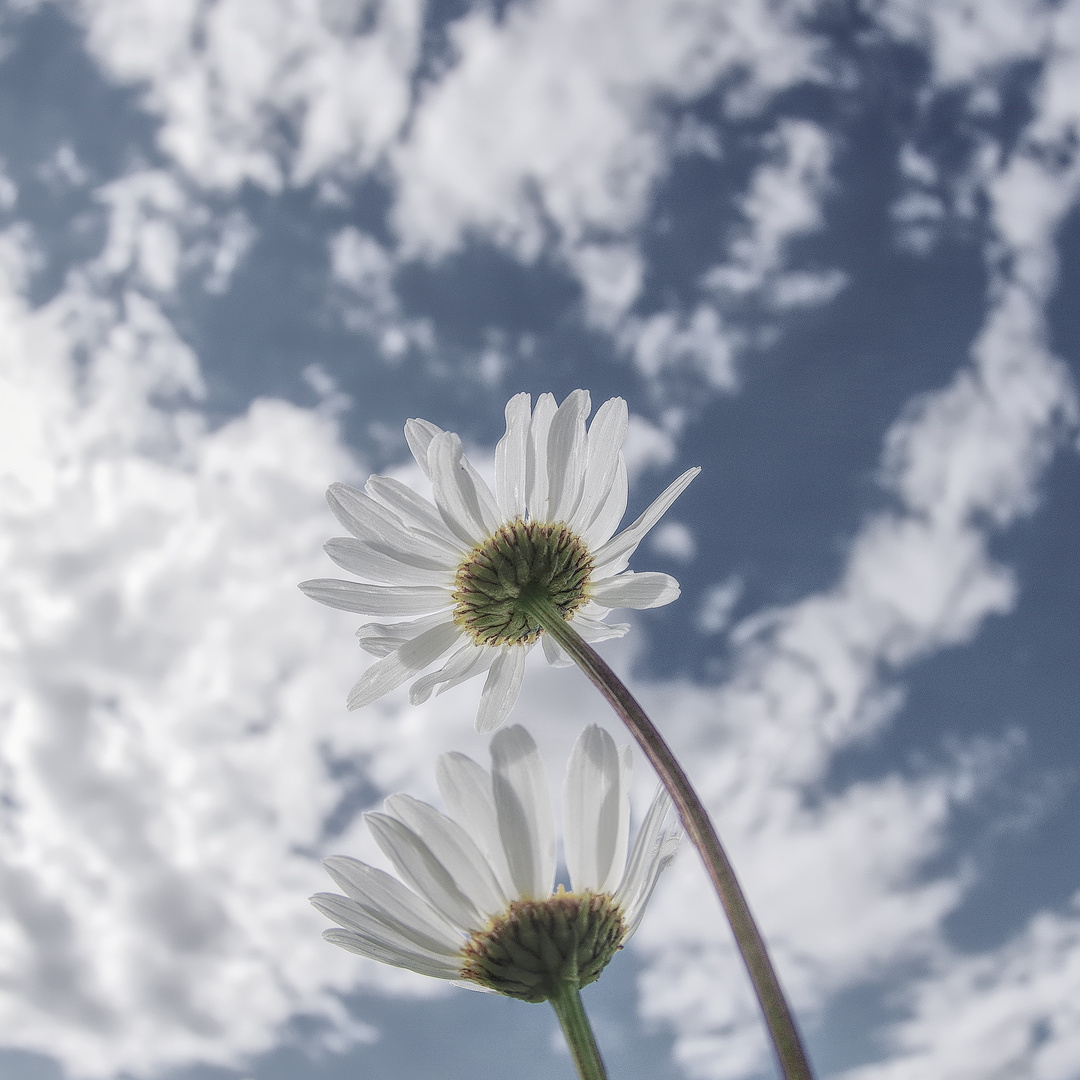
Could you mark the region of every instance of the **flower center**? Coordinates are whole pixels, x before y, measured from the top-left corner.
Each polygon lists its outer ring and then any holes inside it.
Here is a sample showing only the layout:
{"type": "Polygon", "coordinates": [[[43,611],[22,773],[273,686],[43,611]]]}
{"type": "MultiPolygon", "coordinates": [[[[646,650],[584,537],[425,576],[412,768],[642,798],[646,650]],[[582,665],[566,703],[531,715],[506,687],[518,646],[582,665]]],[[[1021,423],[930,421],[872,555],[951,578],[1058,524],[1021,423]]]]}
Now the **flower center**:
{"type": "Polygon", "coordinates": [[[538,639],[542,628],[528,610],[529,599],[548,599],[566,619],[587,599],[586,589],[593,562],[583,542],[564,525],[528,522],[518,519],[500,527],[491,537],[475,548],[458,570],[453,598],[456,602],[454,620],[481,645],[528,644],[538,639]]]}
{"type": "Polygon", "coordinates": [[[609,894],[580,894],[560,892],[544,900],[519,900],[511,902],[507,913],[493,920],[485,930],[475,932],[466,946],[463,977],[508,996],[535,1003],[557,996],[568,984],[576,990],[595,981],[621,945],[625,932],[621,911],[609,894]]]}

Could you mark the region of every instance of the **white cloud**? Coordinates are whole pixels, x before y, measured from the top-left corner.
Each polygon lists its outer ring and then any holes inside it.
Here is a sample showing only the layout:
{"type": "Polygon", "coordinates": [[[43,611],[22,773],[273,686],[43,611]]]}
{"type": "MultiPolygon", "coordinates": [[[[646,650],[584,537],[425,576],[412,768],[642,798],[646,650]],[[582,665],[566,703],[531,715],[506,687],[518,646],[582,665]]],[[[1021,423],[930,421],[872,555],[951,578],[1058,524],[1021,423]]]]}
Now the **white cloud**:
{"type": "Polygon", "coordinates": [[[676,443],[670,432],[653,424],[638,414],[630,413],[626,442],[624,448],[624,453],[628,474],[632,482],[648,470],[668,466],[675,460],[677,451],[676,443]]]}
{"type": "Polygon", "coordinates": [[[814,41],[797,28],[798,12],[781,12],[759,0],[719,7],[706,1],[573,4],[563,0],[511,6],[502,17],[482,7],[458,19],[450,28],[453,61],[429,78],[411,115],[410,85],[419,57],[422,6],[412,0],[375,5],[294,0],[229,0],[209,7],[191,2],[149,7],[138,0],[83,0],[79,6],[93,54],[113,78],[145,87],[145,104],[161,118],[160,145],[195,182],[235,190],[246,180],[269,188],[371,170],[389,155],[399,187],[394,216],[406,252],[437,256],[455,249],[470,231],[481,230],[528,261],[552,240],[586,287],[589,307],[600,321],[634,301],[641,283],[636,238],[656,183],[686,140],[669,139],[658,103],[686,102],[712,88],[722,76],[739,73],[728,104],[744,111],[762,106],[772,93],[804,80],[822,78],[814,41]]]}
{"type": "Polygon", "coordinates": [[[889,1060],[847,1072],[844,1080],[913,1080],[932,1076],[936,1080],[981,1080],[1018,1075],[1035,1080],[1072,1080],[1080,1060],[1080,893],[1064,913],[1040,912],[1019,935],[992,954],[969,956],[949,954],[939,959],[932,974],[916,986],[906,1003],[911,1013],[891,1034],[889,1060]]]}
{"type": "MultiPolygon", "coordinates": [[[[784,120],[764,139],[770,158],[757,169],[740,204],[746,224],[730,244],[730,261],[707,270],[702,285],[723,297],[741,297],[761,293],[768,302],[768,291],[784,267],[786,246],[792,238],[822,228],[821,202],[828,189],[832,150],[827,133],[818,125],[802,120],[784,120]]],[[[807,274],[801,275],[801,289],[789,283],[777,302],[781,308],[798,302],[801,293],[809,303],[830,299],[845,283],[838,271],[829,271],[815,287],[807,288],[807,274]]]]}
{"type": "Polygon", "coordinates": [[[428,320],[405,318],[392,284],[398,263],[392,252],[374,238],[349,225],[335,234],[329,240],[331,278],[338,288],[330,303],[347,330],[374,337],[385,360],[398,361],[412,346],[428,352],[433,348],[434,332],[428,320]]]}
{"type": "Polygon", "coordinates": [[[687,525],[673,518],[668,518],[655,527],[650,536],[649,548],[657,553],[682,562],[690,562],[696,557],[697,545],[693,532],[687,525]]]}
{"type": "MultiPolygon", "coordinates": [[[[330,700],[294,656],[329,630],[293,594],[297,565],[317,551],[324,515],[311,478],[350,470],[331,423],[281,402],[255,402],[248,414],[208,435],[195,413],[167,403],[199,391],[197,368],[148,300],[128,296],[107,324],[102,311],[66,295],[32,313],[4,281],[1,447],[4,530],[0,649],[4,678],[0,782],[3,786],[0,933],[5,979],[0,992],[0,1025],[4,1043],[56,1056],[76,1075],[107,1076],[122,1068],[145,1074],[192,1059],[225,1063],[275,1042],[279,1028],[300,1006],[365,1039],[363,1025],[351,1025],[330,990],[353,983],[356,974],[324,952],[303,897],[320,882],[316,864],[308,854],[339,791],[327,781],[319,743],[335,746],[330,700]],[[91,358],[81,377],[73,359],[78,346],[91,358]]],[[[330,634],[319,646],[346,663],[352,652],[330,634]]]]}
{"type": "Polygon", "coordinates": [[[702,598],[698,607],[697,620],[698,629],[705,634],[718,634],[728,628],[733,610],[740,600],[744,590],[744,584],[740,576],[733,576],[727,580],[716,584],[707,589],[702,598]]]}
{"type": "Polygon", "coordinates": [[[78,8],[87,28],[89,47],[108,73],[118,80],[145,86],[147,107],[161,118],[160,146],[195,180],[210,187],[236,189],[247,180],[274,191],[290,183],[305,184],[322,171],[353,173],[371,168],[397,136],[408,113],[411,77],[418,55],[422,5],[414,0],[369,5],[315,0],[229,0],[208,6],[191,0],[149,5],[141,0],[82,0],[78,8]]]}
{"type": "MultiPolygon", "coordinates": [[[[249,181],[271,190],[312,182],[329,202],[348,200],[342,182],[374,172],[396,188],[391,216],[404,258],[439,259],[481,234],[528,263],[547,251],[582,285],[584,316],[589,323],[614,334],[648,375],[686,368],[723,392],[734,388],[733,348],[747,344],[709,305],[625,321],[642,288],[647,268],[640,241],[656,189],[675,157],[694,147],[714,157],[719,151],[714,129],[679,113],[683,106],[727,81],[723,107],[742,118],[761,110],[775,93],[802,82],[828,80],[818,42],[800,27],[801,11],[752,0],[718,6],[705,0],[572,3],[566,0],[511,5],[501,15],[481,4],[449,25],[450,55],[414,89],[422,35],[421,5],[414,0],[368,5],[346,0],[228,0],[208,7],[190,2],[150,8],[137,0],[80,0],[91,50],[109,77],[144,87],[146,107],[161,120],[159,144],[196,185],[234,190],[249,181]]],[[[741,297],[768,284],[766,302],[776,308],[827,301],[844,283],[838,271],[782,277],[785,237],[816,226],[829,156],[814,124],[785,120],[766,140],[778,159],[757,172],[744,204],[749,230],[734,239],[732,257],[714,274],[741,297]]],[[[393,324],[381,331],[380,348],[389,360],[430,338],[429,327],[393,324]]],[[[367,320],[363,302],[346,313],[354,322],[367,320]]]]}
{"type": "Polygon", "coordinates": [[[257,236],[243,211],[237,208],[217,216],[174,175],[164,170],[143,170],[130,173],[96,189],[95,201],[107,208],[107,235],[102,251],[81,270],[97,283],[118,279],[135,288],[165,297],[174,292],[183,277],[195,277],[210,294],[226,292],[233,274],[257,236]]]}
{"type": "Polygon", "coordinates": [[[400,187],[394,218],[407,250],[434,257],[456,248],[470,230],[480,230],[528,261],[552,243],[585,286],[587,308],[599,325],[608,325],[636,299],[642,279],[636,234],[672,152],[682,152],[685,140],[667,139],[656,105],[690,100],[736,69],[743,74],[743,106],[755,98],[760,104],[779,88],[819,75],[811,39],[797,32],[787,15],[754,0],[720,7],[709,3],[658,4],[653,2],[581,5],[558,0],[512,7],[498,21],[485,9],[476,10],[453,26],[456,62],[424,91],[409,138],[392,154],[400,187]]]}
{"type": "Polygon", "coordinates": [[[643,319],[630,317],[625,320],[620,331],[621,344],[630,352],[639,371],[650,380],[656,380],[665,375],[689,370],[698,372],[710,386],[722,391],[733,392],[737,386],[735,351],[745,343],[746,333],[727,326],[714,307],[701,303],[689,318],[667,310],[643,319]]]}
{"type": "Polygon", "coordinates": [[[18,200],[18,187],[6,173],[2,161],[0,161],[0,211],[9,212],[14,208],[18,200]]]}
{"type": "Polygon", "coordinates": [[[91,180],[87,170],[79,160],[74,148],[68,143],[63,143],[56,150],[51,157],[38,168],[38,176],[54,189],[79,188],[84,186],[91,180]]]}
{"type": "Polygon", "coordinates": [[[875,17],[896,37],[915,40],[925,48],[933,61],[935,77],[944,84],[951,85],[972,83],[988,73],[992,74],[1017,61],[1043,55],[1047,44],[1047,20],[1054,8],[1037,0],[1014,0],[985,4],[974,4],[964,0],[946,0],[932,4],[926,0],[888,0],[875,8],[875,17]]]}
{"type": "Polygon", "coordinates": [[[771,344],[778,332],[775,323],[767,323],[750,333],[737,314],[743,308],[780,314],[795,308],[826,304],[847,286],[847,276],[840,270],[788,269],[790,241],[823,228],[822,203],[829,190],[833,150],[829,137],[820,126],[804,120],[782,120],[763,139],[764,159],[750,178],[747,192],[738,199],[742,222],[725,241],[727,259],[703,272],[699,285],[707,297],[690,314],[666,309],[644,318],[630,315],[617,320],[619,309],[610,306],[606,324],[616,328],[620,346],[629,353],[640,372],[653,382],[662,382],[671,376],[692,371],[717,391],[731,393],[738,389],[738,359],[752,347],[771,344]]]}
{"type": "Polygon", "coordinates": [[[329,243],[332,277],[336,282],[348,286],[359,302],[363,316],[368,322],[393,317],[397,312],[397,300],[391,287],[395,264],[392,254],[374,238],[350,226],[334,234],[329,243]]]}

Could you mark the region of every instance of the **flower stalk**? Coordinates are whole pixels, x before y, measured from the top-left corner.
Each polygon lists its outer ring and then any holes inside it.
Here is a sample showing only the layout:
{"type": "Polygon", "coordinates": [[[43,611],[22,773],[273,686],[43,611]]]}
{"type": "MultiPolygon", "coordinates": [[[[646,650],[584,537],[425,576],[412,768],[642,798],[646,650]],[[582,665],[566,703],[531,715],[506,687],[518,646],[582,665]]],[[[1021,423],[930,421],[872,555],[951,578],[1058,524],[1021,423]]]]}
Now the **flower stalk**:
{"type": "Polygon", "coordinates": [[[705,807],[663,737],[616,674],[547,598],[535,594],[521,599],[546,633],[550,634],[596,686],[619,715],[654,768],[673,801],[687,833],[701,857],[730,924],[762,1010],[784,1080],[813,1080],[813,1075],[792,1014],[767,951],[741,887],[705,807]]]}
{"type": "Polygon", "coordinates": [[[607,1080],[607,1073],[594,1037],[591,1026],[583,1007],[578,989],[570,983],[566,983],[560,992],[549,999],[559,1020],[579,1076],[581,1080],[607,1080]]]}

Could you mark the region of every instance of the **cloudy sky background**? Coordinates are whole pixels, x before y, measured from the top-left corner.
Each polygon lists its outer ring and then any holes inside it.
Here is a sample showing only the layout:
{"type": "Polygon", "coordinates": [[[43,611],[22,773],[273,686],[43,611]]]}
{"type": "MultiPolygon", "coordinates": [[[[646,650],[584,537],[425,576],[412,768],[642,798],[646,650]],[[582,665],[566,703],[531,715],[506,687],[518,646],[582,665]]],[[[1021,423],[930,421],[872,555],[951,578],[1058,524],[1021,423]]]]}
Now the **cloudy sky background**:
{"type": "MultiPolygon", "coordinates": [[[[358,618],[307,602],[294,583],[333,572],[320,544],[336,530],[322,490],[381,470],[421,485],[401,432],[410,415],[459,431],[478,462],[488,461],[515,391],[624,395],[630,406],[631,516],[684,467],[704,469],[633,563],[677,575],[684,595],[604,649],[667,733],[711,807],[772,947],[821,1076],[857,1080],[1075,1080],[1080,1074],[1079,664],[1080,0],[885,0],[855,4],[745,0],[215,0],[8,0],[0,21],[0,1072],[14,1080],[246,1080],[573,1075],[549,1009],[458,991],[332,949],[306,896],[328,886],[318,859],[336,851],[379,860],[358,815],[396,789],[434,799],[434,756],[453,747],[487,763],[486,741],[472,731],[478,683],[411,709],[403,692],[352,715],[343,699],[364,661],[351,636],[358,618]]],[[[586,997],[614,1078],[737,1080],[769,1075],[770,1063],[747,984],[694,855],[684,851],[663,883],[636,939],[586,997]]],[[[548,669],[535,655],[514,719],[531,727],[556,778],[582,724],[613,722],[578,672],[548,669]]],[[[640,802],[653,785],[639,762],[640,802]]]]}

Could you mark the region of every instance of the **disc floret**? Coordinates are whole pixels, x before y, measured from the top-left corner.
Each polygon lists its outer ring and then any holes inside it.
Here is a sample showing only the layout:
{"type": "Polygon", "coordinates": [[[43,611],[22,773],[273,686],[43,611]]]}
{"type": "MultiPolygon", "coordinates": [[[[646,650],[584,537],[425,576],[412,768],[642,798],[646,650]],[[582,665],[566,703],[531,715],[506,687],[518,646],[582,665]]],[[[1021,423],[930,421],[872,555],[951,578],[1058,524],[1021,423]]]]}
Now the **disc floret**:
{"type": "Polygon", "coordinates": [[[455,602],[454,619],[478,644],[493,646],[535,643],[543,630],[530,609],[530,600],[548,600],[567,620],[588,598],[587,589],[594,562],[583,542],[565,524],[528,521],[518,518],[500,527],[492,536],[474,548],[459,568],[452,597],[455,602]]]}
{"type": "Polygon", "coordinates": [[[621,910],[610,895],[599,893],[568,893],[561,890],[545,900],[513,900],[505,914],[491,920],[487,928],[474,932],[464,951],[466,959],[462,977],[508,996],[535,1003],[559,997],[567,988],[576,990],[597,980],[627,934],[621,910]]]}

